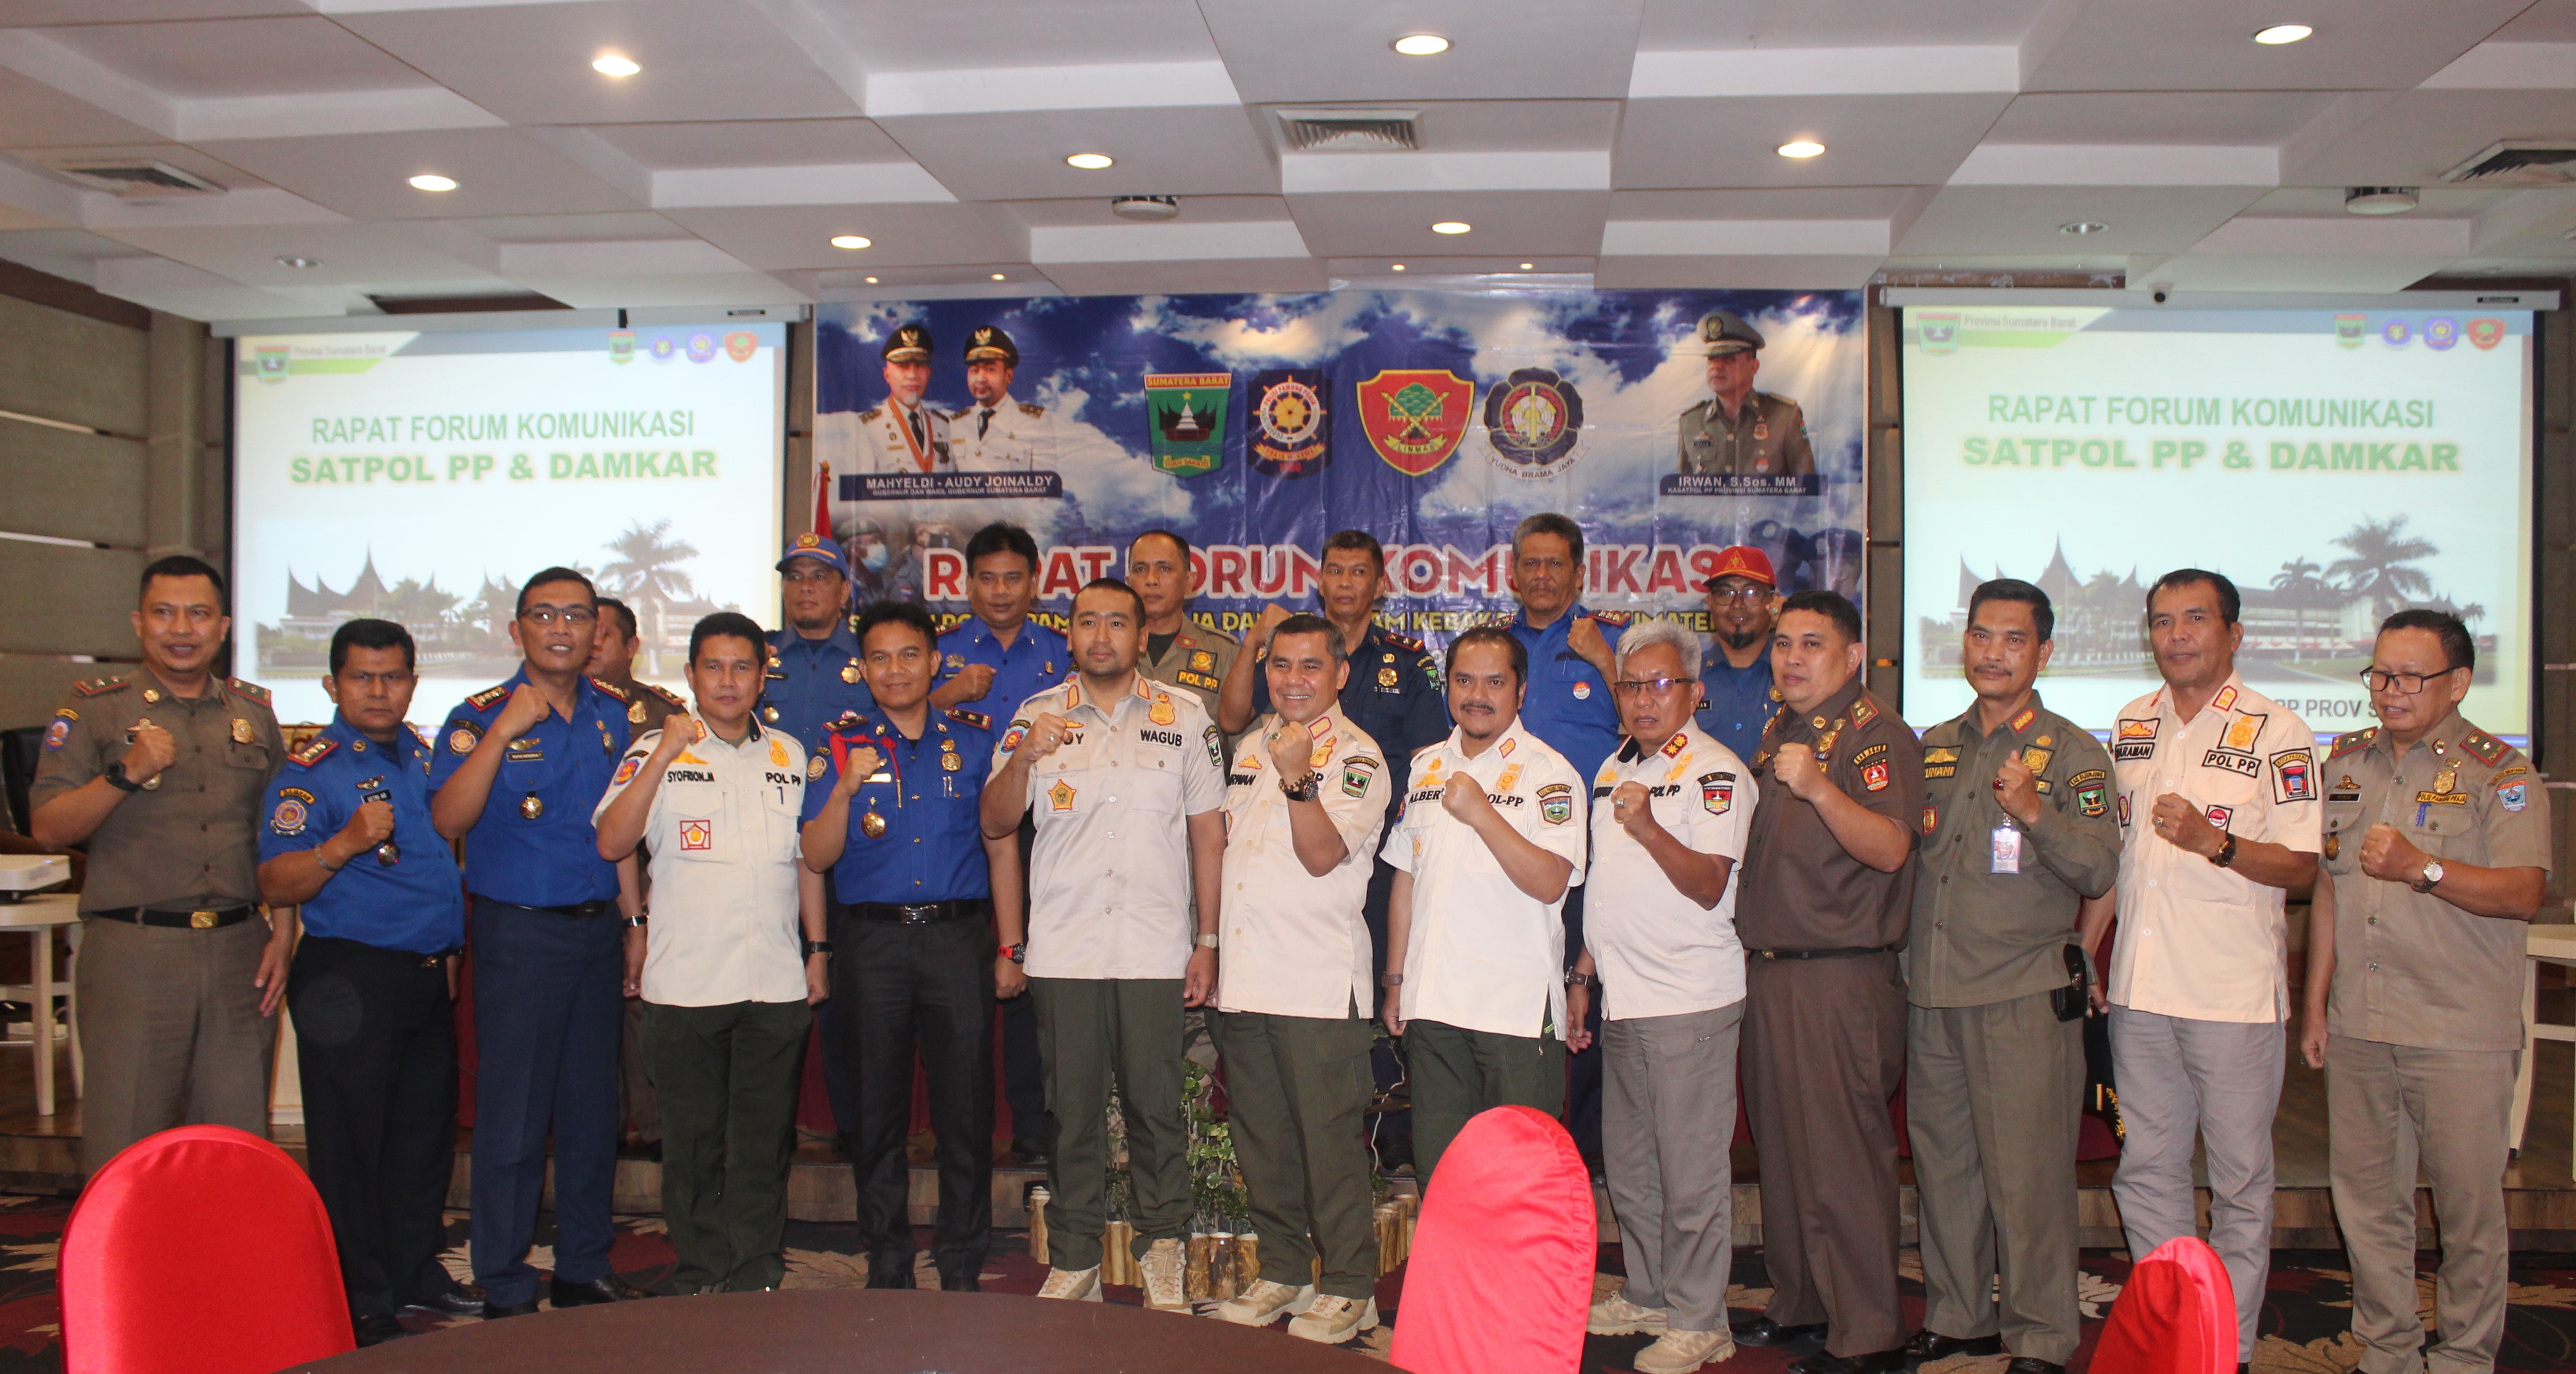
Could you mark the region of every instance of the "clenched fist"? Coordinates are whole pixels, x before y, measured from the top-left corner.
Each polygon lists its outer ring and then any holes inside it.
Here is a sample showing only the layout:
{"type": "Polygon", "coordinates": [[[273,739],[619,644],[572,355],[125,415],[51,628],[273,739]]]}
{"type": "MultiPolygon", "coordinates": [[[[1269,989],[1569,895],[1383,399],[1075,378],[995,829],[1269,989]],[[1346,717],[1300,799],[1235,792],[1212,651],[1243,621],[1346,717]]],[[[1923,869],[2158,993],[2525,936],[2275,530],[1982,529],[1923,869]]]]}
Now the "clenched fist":
{"type": "Polygon", "coordinates": [[[2382,823],[2372,825],[2364,836],[2359,858],[2363,872],[2373,879],[2411,884],[2419,880],[2429,857],[2393,826],[2382,823]]]}
{"type": "Polygon", "coordinates": [[[1609,647],[1596,619],[1587,615],[1578,618],[1569,626],[1567,642],[1569,650],[1602,673],[1605,678],[1612,676],[1613,664],[1609,647]]]}
{"type": "Polygon", "coordinates": [[[176,744],[171,732],[146,720],[137,724],[131,731],[131,741],[122,761],[125,774],[129,781],[141,784],[148,783],[176,762],[176,744]]]}
{"type": "Polygon", "coordinates": [[[841,774],[835,784],[835,795],[845,799],[853,795],[866,780],[877,772],[882,763],[882,756],[873,748],[862,746],[849,751],[842,761],[841,774]]]}
{"type": "Polygon", "coordinates": [[[995,677],[995,669],[989,664],[969,664],[958,670],[946,685],[957,701],[980,701],[988,694],[995,677]]]}
{"type": "Polygon", "coordinates": [[[1266,655],[1269,641],[1279,625],[1296,612],[1283,605],[1273,604],[1263,610],[1244,642],[1266,655]]]}
{"type": "Polygon", "coordinates": [[[2168,792],[2158,797],[2151,811],[2152,825],[2156,834],[2186,851],[2206,857],[2215,856],[2225,843],[2225,832],[2210,823],[2200,809],[2180,795],[2168,792]]]}
{"type": "Polygon", "coordinates": [[[1775,779],[1795,797],[1812,803],[1823,791],[1833,786],[1811,746],[1793,743],[1780,746],[1773,759],[1772,766],[1775,779]]]}
{"type": "Polygon", "coordinates": [[[1070,726],[1064,717],[1051,711],[1039,715],[1029,727],[1020,747],[1020,753],[1032,761],[1043,759],[1062,747],[1071,734],[1070,726]]]}
{"type": "Polygon", "coordinates": [[[1998,801],[2007,814],[2025,826],[2035,824],[2040,810],[2040,805],[2035,776],[2018,753],[2008,755],[1998,770],[1993,781],[1998,801]]]}
{"type": "Polygon", "coordinates": [[[552,704],[535,684],[523,681],[513,692],[492,727],[493,734],[504,740],[516,740],[549,716],[553,709],[552,704]]]}
{"type": "Polygon", "coordinates": [[[363,853],[376,848],[391,838],[395,827],[394,811],[389,801],[371,800],[362,803],[342,830],[341,835],[350,841],[352,854],[363,853]]]}
{"type": "Polygon", "coordinates": [[[1492,813],[1493,805],[1482,784],[1462,772],[1449,776],[1442,797],[1442,808],[1453,817],[1472,825],[1480,815],[1492,813]]]}
{"type": "Polygon", "coordinates": [[[1651,794],[1645,785],[1629,780],[1619,785],[1610,796],[1614,822],[1634,838],[1642,839],[1644,829],[1655,825],[1651,810],[1651,794]]]}

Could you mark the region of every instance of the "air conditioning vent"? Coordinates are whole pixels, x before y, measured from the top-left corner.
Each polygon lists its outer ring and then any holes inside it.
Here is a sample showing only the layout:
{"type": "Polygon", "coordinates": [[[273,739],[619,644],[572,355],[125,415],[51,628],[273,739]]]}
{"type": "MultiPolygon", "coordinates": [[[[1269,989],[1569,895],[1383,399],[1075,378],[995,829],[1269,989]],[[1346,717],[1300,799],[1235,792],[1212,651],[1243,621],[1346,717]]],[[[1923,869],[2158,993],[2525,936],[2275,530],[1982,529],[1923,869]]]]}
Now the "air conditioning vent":
{"type": "Polygon", "coordinates": [[[2501,140],[2446,172],[2440,178],[2443,182],[2487,186],[2561,186],[2576,184],[2576,140],[2566,139],[2501,140]]]}
{"type": "Polygon", "coordinates": [[[126,198],[216,195],[224,193],[224,187],[158,160],[117,159],[111,160],[77,159],[49,163],[44,165],[95,189],[126,198]]]}
{"type": "Polygon", "coordinates": [[[1363,152],[1413,150],[1420,147],[1418,109],[1284,109],[1276,111],[1285,144],[1291,152],[1363,152]]]}

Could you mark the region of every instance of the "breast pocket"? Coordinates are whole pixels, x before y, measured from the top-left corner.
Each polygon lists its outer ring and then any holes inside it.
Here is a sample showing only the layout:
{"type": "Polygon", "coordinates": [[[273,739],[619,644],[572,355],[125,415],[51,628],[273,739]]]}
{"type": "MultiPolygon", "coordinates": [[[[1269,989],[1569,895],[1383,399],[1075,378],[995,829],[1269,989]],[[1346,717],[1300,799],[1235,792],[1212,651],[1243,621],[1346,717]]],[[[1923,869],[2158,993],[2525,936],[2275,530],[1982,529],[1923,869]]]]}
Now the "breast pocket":
{"type": "Polygon", "coordinates": [[[2482,841],[2471,805],[2464,803],[2419,803],[2404,809],[2398,828],[2420,849],[2432,857],[2472,863],[2480,862],[2484,858],[2482,841]]]}
{"type": "Polygon", "coordinates": [[[2367,828],[2361,817],[2362,808],[2358,802],[2328,803],[2324,811],[2323,828],[2331,856],[2323,860],[2328,871],[2338,875],[2352,873],[2357,866],[2360,847],[2367,828]]]}
{"type": "Polygon", "coordinates": [[[234,742],[227,745],[225,760],[228,767],[256,772],[265,775],[271,767],[273,754],[266,744],[254,741],[249,743],[234,742]]]}
{"type": "Polygon", "coordinates": [[[665,781],[662,798],[671,857],[683,862],[719,862],[730,858],[729,848],[740,841],[729,832],[726,795],[720,787],[694,783],[672,783],[665,781]]]}
{"type": "MultiPolygon", "coordinates": [[[[2185,777],[2183,795],[2197,807],[2211,824],[2247,840],[2261,837],[2262,825],[2263,779],[2219,767],[2205,766],[2192,769],[2185,777]]],[[[2233,904],[2247,900],[2243,879],[2196,856],[2188,856],[2175,868],[2173,881],[2179,897],[2233,904]]],[[[2151,814],[2154,799],[2148,796],[2142,802],[2151,814]]]]}

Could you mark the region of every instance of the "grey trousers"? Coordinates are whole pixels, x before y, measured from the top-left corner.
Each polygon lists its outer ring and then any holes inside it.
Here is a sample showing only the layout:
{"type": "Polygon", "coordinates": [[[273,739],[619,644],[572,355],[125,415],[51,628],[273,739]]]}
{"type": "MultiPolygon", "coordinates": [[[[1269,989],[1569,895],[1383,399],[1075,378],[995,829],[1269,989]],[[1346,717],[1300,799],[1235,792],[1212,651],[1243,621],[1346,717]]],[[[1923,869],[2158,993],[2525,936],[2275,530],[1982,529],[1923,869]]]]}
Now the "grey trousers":
{"type": "Polygon", "coordinates": [[[1732,1183],[1729,1149],[1736,1116],[1736,1062],[1745,1004],[1740,1000],[1722,1007],[1679,1015],[1605,1020],[1600,1031],[1604,1059],[1603,1140],[1610,1198],[1621,1232],[1629,1301],[1665,1311],[1670,1328],[1701,1333],[1727,1330],[1726,1294],[1731,1273],[1732,1183]]]}
{"type": "Polygon", "coordinates": [[[1183,980],[1031,978],[1049,1106],[1056,1128],[1047,1215],[1052,1267],[1073,1272],[1098,1267],[1107,1222],[1109,1149],[1106,1114],[1113,1086],[1119,1097],[1127,1142],[1134,1255],[1141,1258],[1155,1239],[1184,1237],[1192,1208],[1182,1093],[1185,1079],[1183,980]]]}
{"type": "Polygon", "coordinates": [[[267,1137],[270,1079],[277,1022],[259,1013],[260,989],[252,986],[271,927],[258,917],[216,930],[147,927],[110,919],[86,920],[76,970],[86,1071],[80,1165],[87,1175],[146,1135],[184,1124],[221,1124],[267,1137]]]}
{"type": "Polygon", "coordinates": [[[2212,1198],[2208,1242],[2221,1258],[2234,1285],[2239,1321],[2238,1361],[2250,1361],[2268,1270],[2275,1175],[2272,1128],[2283,1078],[2286,1035],[2283,1024],[2208,1021],[2141,1012],[2115,1005],[2110,1012],[2114,1068],[2126,1138],[2112,1186],[2133,1262],[2172,1238],[2197,1234],[2193,1164],[2195,1134],[2205,1149],[2212,1198]]]}
{"type": "Polygon", "coordinates": [[[2426,1364],[2433,1371],[2492,1371],[2505,1327],[2509,1244],[2502,1183],[2509,1151],[2508,1128],[2519,1053],[2435,1050],[2333,1036],[2326,1060],[2333,1200],[2351,1261],[2354,1333],[2366,1346],[2358,1367],[2366,1374],[2397,1374],[2426,1364]],[[2432,1186],[2442,1254],[2435,1301],[2442,1341],[2428,1352],[2418,1306],[2416,1189],[2419,1161],[2432,1186]]]}
{"type": "Polygon", "coordinates": [[[1926,1292],[1924,1329],[1958,1338],[2002,1334],[2008,1354],[2065,1365],[2078,1347],[2076,1150],[2084,1074],[2081,1021],[2060,1022],[2045,992],[1985,1006],[1909,1009],[1908,1122],[1917,1186],[1920,1252],[1926,1292]]]}

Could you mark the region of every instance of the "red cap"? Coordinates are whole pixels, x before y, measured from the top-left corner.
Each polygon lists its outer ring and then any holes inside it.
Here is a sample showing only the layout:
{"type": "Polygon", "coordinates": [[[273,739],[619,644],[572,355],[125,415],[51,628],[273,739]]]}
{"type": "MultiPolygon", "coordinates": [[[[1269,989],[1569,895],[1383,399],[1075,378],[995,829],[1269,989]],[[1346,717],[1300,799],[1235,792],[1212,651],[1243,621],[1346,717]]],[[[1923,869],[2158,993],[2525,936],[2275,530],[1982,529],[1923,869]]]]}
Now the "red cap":
{"type": "Polygon", "coordinates": [[[1720,578],[1735,576],[1747,578],[1775,588],[1777,583],[1773,566],[1767,556],[1758,549],[1737,544],[1720,551],[1715,571],[1703,582],[1704,589],[1712,589],[1720,578]]]}

